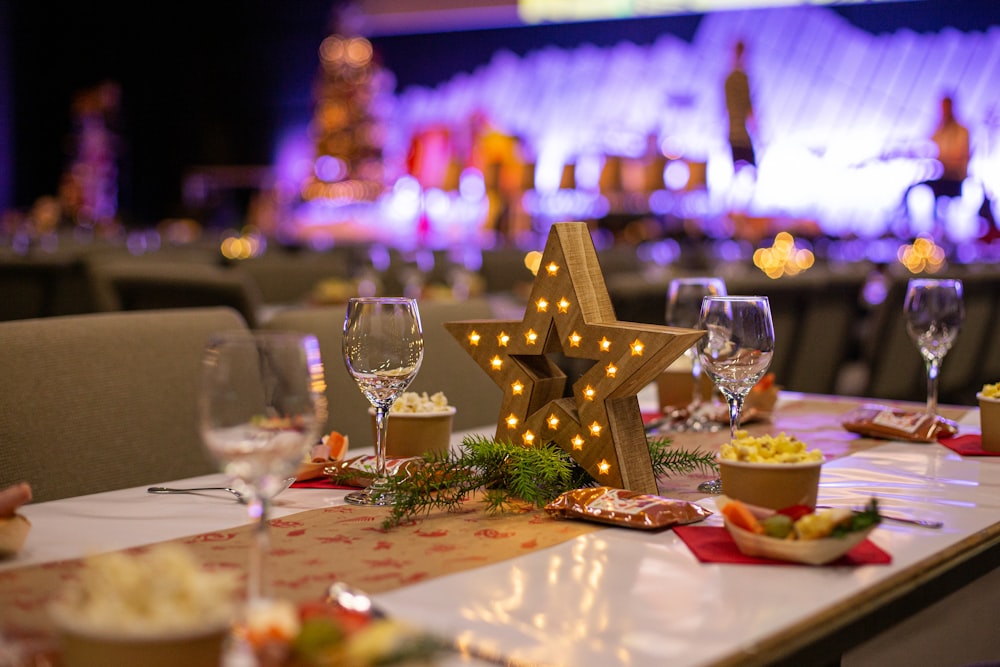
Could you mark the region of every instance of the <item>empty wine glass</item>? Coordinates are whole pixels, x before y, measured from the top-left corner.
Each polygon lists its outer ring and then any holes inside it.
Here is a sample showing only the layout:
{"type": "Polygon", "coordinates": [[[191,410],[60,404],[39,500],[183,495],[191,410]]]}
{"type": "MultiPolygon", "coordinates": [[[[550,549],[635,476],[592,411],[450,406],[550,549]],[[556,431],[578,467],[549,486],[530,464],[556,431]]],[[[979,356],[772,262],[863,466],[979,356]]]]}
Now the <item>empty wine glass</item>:
{"type": "MultiPolygon", "coordinates": [[[[730,439],[735,440],[744,401],[748,393],[766,372],[770,364],[774,348],[774,331],[768,297],[760,296],[718,296],[703,298],[699,324],[708,333],[696,344],[704,370],[726,398],[729,408],[730,439]]],[[[698,486],[700,491],[712,493],[721,493],[721,481],[716,479],[698,486]]]]}
{"type": "Polygon", "coordinates": [[[309,447],[317,441],[322,424],[327,420],[323,369],[318,341],[314,336],[286,332],[235,331],[216,334],[210,337],[204,354],[198,400],[200,432],[206,449],[247,496],[248,513],[256,525],[248,569],[247,599],[252,604],[264,599],[264,557],[268,543],[268,514],[272,498],[287,486],[286,480],[294,474],[309,447]]]}
{"type": "Polygon", "coordinates": [[[347,369],[375,410],[376,428],[375,457],[375,478],[365,490],[346,495],[347,502],[362,505],[384,505],[393,503],[393,496],[387,491],[385,446],[389,412],[392,405],[407,388],[419,370],[422,361],[424,344],[418,308],[415,299],[400,297],[359,297],[349,299],[343,329],[343,354],[347,369]]]}
{"type": "Polygon", "coordinates": [[[907,331],[916,344],[925,363],[927,379],[927,393],[926,412],[931,415],[937,415],[938,377],[942,360],[956,339],[964,319],[963,285],[960,279],[911,279],[908,283],[904,304],[904,310],[907,331]]]}
{"type": "MultiPolygon", "coordinates": [[[[668,326],[693,329],[698,328],[702,301],[705,296],[723,296],[727,294],[725,280],[715,277],[690,277],[672,279],[668,285],[665,321],[668,326]]],[[[684,352],[690,358],[693,383],[692,400],[689,409],[689,416],[686,422],[686,426],[701,426],[707,421],[698,412],[702,402],[701,362],[695,345],[684,352]]]]}

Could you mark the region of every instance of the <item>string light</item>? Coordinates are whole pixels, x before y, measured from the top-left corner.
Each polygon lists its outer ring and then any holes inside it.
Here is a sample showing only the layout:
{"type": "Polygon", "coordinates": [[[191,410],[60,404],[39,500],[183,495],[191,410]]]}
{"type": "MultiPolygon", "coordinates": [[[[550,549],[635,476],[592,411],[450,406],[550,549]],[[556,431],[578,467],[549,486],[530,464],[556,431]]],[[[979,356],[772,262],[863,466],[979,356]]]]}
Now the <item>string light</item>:
{"type": "Polygon", "coordinates": [[[582,337],[575,331],[569,335],[568,340],[571,347],[580,347],[582,337]]]}
{"type": "Polygon", "coordinates": [[[572,445],[574,450],[582,450],[585,440],[577,433],[570,441],[572,445]]]}
{"type": "Polygon", "coordinates": [[[616,377],[616,374],[618,369],[613,363],[609,363],[609,365],[605,368],[607,377],[612,378],[616,377]]]}
{"type": "Polygon", "coordinates": [[[518,417],[512,413],[505,419],[506,423],[510,429],[514,429],[518,425],[519,421],[518,417]]]}
{"type": "Polygon", "coordinates": [[[593,436],[599,436],[602,430],[602,427],[599,423],[595,421],[589,427],[590,434],[593,436]]]}
{"type": "Polygon", "coordinates": [[[630,346],[632,356],[642,356],[644,348],[644,346],[640,340],[637,339],[631,343],[630,346]]]}
{"type": "Polygon", "coordinates": [[[598,342],[599,348],[601,352],[606,352],[610,351],[611,346],[612,342],[605,337],[601,337],[603,338],[598,342]]]}
{"type": "Polygon", "coordinates": [[[529,329],[525,334],[526,343],[529,345],[534,345],[537,341],[538,335],[533,329],[529,329]]]}
{"type": "Polygon", "coordinates": [[[945,250],[931,239],[924,237],[919,237],[911,244],[903,244],[897,251],[897,258],[912,274],[926,273],[935,273],[943,267],[946,256],[945,250]]]}
{"type": "Polygon", "coordinates": [[[512,395],[522,395],[524,389],[524,385],[518,380],[515,380],[511,385],[512,395]]]}
{"type": "Polygon", "coordinates": [[[553,430],[557,430],[560,422],[559,418],[553,413],[546,419],[549,428],[553,430]]]}
{"type": "Polygon", "coordinates": [[[753,263],[770,278],[777,279],[785,275],[794,276],[812,267],[815,261],[814,255],[810,250],[796,247],[795,240],[789,232],[781,232],[776,235],[772,247],[758,248],[753,255],[753,263]]]}
{"type": "Polygon", "coordinates": [[[609,473],[611,465],[607,461],[602,459],[597,465],[600,474],[605,475],[609,473]]]}
{"type": "Polygon", "coordinates": [[[470,345],[474,346],[478,346],[481,338],[480,334],[474,330],[469,334],[469,339],[470,345]]]}
{"type": "Polygon", "coordinates": [[[522,434],[522,439],[524,444],[529,445],[533,444],[536,436],[531,430],[527,430],[522,434]]]}
{"type": "Polygon", "coordinates": [[[559,270],[559,265],[552,261],[546,266],[546,270],[549,276],[553,277],[557,275],[559,270]]]}
{"type": "Polygon", "coordinates": [[[592,386],[588,385],[583,389],[583,394],[586,399],[593,401],[596,394],[595,390],[592,386]]]}
{"type": "Polygon", "coordinates": [[[548,301],[543,297],[537,300],[536,304],[537,312],[547,312],[548,305],[548,301]]]}
{"type": "Polygon", "coordinates": [[[503,360],[498,356],[494,356],[490,361],[490,366],[491,364],[492,369],[498,371],[502,369],[503,364],[503,360]]]}
{"type": "Polygon", "coordinates": [[[509,343],[510,337],[506,332],[501,331],[497,337],[498,341],[498,345],[502,347],[506,347],[509,343]]]}
{"type": "Polygon", "coordinates": [[[563,313],[568,313],[569,306],[571,305],[569,301],[563,296],[557,303],[558,312],[563,313]]]}

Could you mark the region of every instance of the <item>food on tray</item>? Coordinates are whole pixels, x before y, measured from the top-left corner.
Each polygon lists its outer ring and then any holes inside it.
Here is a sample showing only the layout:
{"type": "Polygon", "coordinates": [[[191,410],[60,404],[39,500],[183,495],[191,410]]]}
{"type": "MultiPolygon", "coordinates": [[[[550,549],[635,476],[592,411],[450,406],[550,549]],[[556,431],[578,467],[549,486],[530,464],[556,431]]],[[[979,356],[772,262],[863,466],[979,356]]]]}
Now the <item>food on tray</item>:
{"type": "Polygon", "coordinates": [[[711,514],[709,510],[690,502],[672,499],[650,494],[641,494],[627,490],[608,487],[586,487],[565,492],[547,505],[544,509],[552,516],[563,518],[575,518],[633,528],[654,529],[700,521],[711,514]]]}
{"type": "Polygon", "coordinates": [[[31,486],[27,483],[21,482],[10,486],[0,491],[0,557],[16,553],[21,549],[30,531],[31,525],[27,518],[16,512],[21,506],[30,502],[32,498],[31,486]]]}
{"type": "Polygon", "coordinates": [[[828,563],[846,554],[865,539],[880,523],[876,500],[872,499],[864,510],[833,509],[816,511],[807,506],[792,506],[761,517],[759,508],[752,508],[737,500],[729,499],[723,496],[719,501],[720,510],[724,518],[726,528],[740,552],[746,555],[817,565],[828,563]]]}
{"type": "Polygon", "coordinates": [[[902,440],[914,442],[933,442],[942,437],[954,436],[958,431],[957,423],[942,417],[929,414],[922,410],[909,411],[880,405],[864,405],[850,412],[842,419],[842,425],[846,430],[863,436],[883,439],[902,440]]]}
{"type": "Polygon", "coordinates": [[[390,409],[390,413],[430,413],[449,412],[451,407],[446,396],[443,392],[437,392],[429,396],[426,392],[419,393],[413,392],[404,392],[393,404],[390,409]]]}
{"type": "Polygon", "coordinates": [[[817,461],[823,461],[823,453],[818,449],[808,450],[805,444],[793,436],[789,436],[783,432],[776,436],[766,435],[755,437],[750,437],[746,431],[741,431],[736,432],[736,439],[730,443],[723,444],[720,449],[720,458],[728,460],[759,463],[797,463],[817,461]]]}
{"type": "Polygon", "coordinates": [[[0,518],[12,517],[21,506],[30,502],[32,498],[32,493],[31,486],[25,482],[21,482],[7,487],[0,491],[0,518]]]}
{"type": "Polygon", "coordinates": [[[844,536],[850,533],[865,530],[880,523],[877,502],[873,499],[864,510],[856,511],[845,508],[839,508],[816,510],[806,506],[793,506],[781,509],[760,519],[745,503],[734,499],[722,498],[720,511],[727,523],[749,532],[768,536],[776,539],[799,540],[813,540],[844,536]]]}
{"type": "Polygon", "coordinates": [[[77,580],[63,591],[52,607],[53,615],[63,627],[87,634],[145,637],[202,631],[212,628],[226,628],[232,619],[239,583],[234,573],[219,571],[210,572],[199,564],[188,549],[178,544],[164,543],[140,552],[113,552],[86,559],[77,580]]]}
{"type": "Polygon", "coordinates": [[[297,481],[303,481],[320,477],[324,475],[324,470],[329,464],[342,460],[346,455],[349,445],[349,437],[336,431],[331,431],[308,451],[304,459],[300,464],[296,474],[297,481]]]}

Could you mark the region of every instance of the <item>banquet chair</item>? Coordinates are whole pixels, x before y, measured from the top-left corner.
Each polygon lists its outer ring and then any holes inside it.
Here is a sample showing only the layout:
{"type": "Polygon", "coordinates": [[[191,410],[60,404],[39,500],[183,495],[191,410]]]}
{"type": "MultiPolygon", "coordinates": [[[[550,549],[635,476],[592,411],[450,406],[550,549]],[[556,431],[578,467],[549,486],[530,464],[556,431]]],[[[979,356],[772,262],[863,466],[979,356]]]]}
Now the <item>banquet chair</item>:
{"type": "Polygon", "coordinates": [[[124,311],[226,306],[237,310],[250,327],[256,326],[263,301],[259,287],[247,272],[240,267],[224,267],[213,264],[193,262],[175,262],[141,258],[99,259],[88,263],[88,274],[97,311],[124,311]]]}
{"type": "MultiPolygon", "coordinates": [[[[471,299],[466,301],[421,301],[419,305],[424,334],[425,352],[421,368],[408,391],[433,393],[441,391],[456,408],[453,426],[456,431],[482,427],[492,433],[497,423],[502,395],[499,388],[461,348],[444,326],[444,322],[471,319],[491,319],[494,313],[487,299],[471,299]]],[[[351,447],[373,446],[372,424],[368,411],[369,404],[347,371],[342,357],[342,328],[346,306],[292,307],[277,312],[262,325],[265,329],[296,331],[317,335],[324,364],[329,412],[327,431],[335,430],[349,437],[351,447]]]]}
{"type": "Polygon", "coordinates": [[[210,333],[222,330],[247,328],[244,319],[231,308],[195,308],[123,313],[97,313],[0,322],[0,365],[4,370],[4,389],[0,394],[0,488],[23,479],[32,485],[36,502],[186,478],[218,470],[203,450],[197,427],[196,395],[201,357],[210,333]]]}

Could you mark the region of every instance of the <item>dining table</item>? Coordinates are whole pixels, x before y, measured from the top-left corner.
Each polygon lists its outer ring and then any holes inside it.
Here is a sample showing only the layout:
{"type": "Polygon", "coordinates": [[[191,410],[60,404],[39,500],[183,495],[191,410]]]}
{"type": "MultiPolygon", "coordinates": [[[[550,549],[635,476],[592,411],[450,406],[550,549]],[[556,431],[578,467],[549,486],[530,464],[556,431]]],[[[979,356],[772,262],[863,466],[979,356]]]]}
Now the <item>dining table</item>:
{"type": "MultiPolygon", "coordinates": [[[[962,452],[946,441],[914,442],[863,437],[844,428],[844,416],[872,399],[781,392],[772,410],[744,427],[751,435],[787,433],[824,452],[818,500],[821,506],[862,508],[874,497],[886,517],[869,536],[867,556],[814,565],[740,558],[724,532],[718,497],[697,491],[698,484],[714,476],[710,471],[660,475],[659,496],[701,505],[708,517],[680,528],[645,530],[555,517],[539,508],[491,515],[473,498],[455,512],[433,512],[389,529],[382,525],[387,508],[349,506],[337,485],[294,485],[275,498],[271,512],[269,570],[276,593],[297,600],[318,599],[333,580],[344,580],[364,590],[384,613],[453,641],[456,648],[441,664],[492,664],[578,667],[804,665],[962,665],[1000,659],[1000,641],[993,625],[1000,606],[1000,458],[988,452],[962,452]],[[699,553],[692,538],[710,534],[722,552],[699,553]],[[939,527],[920,526],[906,519],[939,522],[939,527]]],[[[0,561],[0,629],[9,637],[45,638],[53,632],[46,606],[86,556],[168,542],[184,543],[209,562],[239,562],[254,534],[244,506],[222,491],[156,496],[144,486],[26,505],[19,510],[33,525],[21,552],[0,561]]],[[[678,449],[716,451],[730,437],[727,427],[712,431],[668,431],[657,434],[678,449]]],[[[960,437],[976,438],[980,428],[977,406],[941,406],[941,414],[957,423],[960,437]]],[[[181,480],[161,480],[164,486],[223,486],[222,473],[181,480]]],[[[651,417],[659,410],[653,386],[637,396],[644,416],[651,417]]],[[[454,448],[471,434],[493,435],[493,425],[452,434],[454,448]]],[[[878,404],[916,412],[922,405],[877,400],[878,404]]]]}

